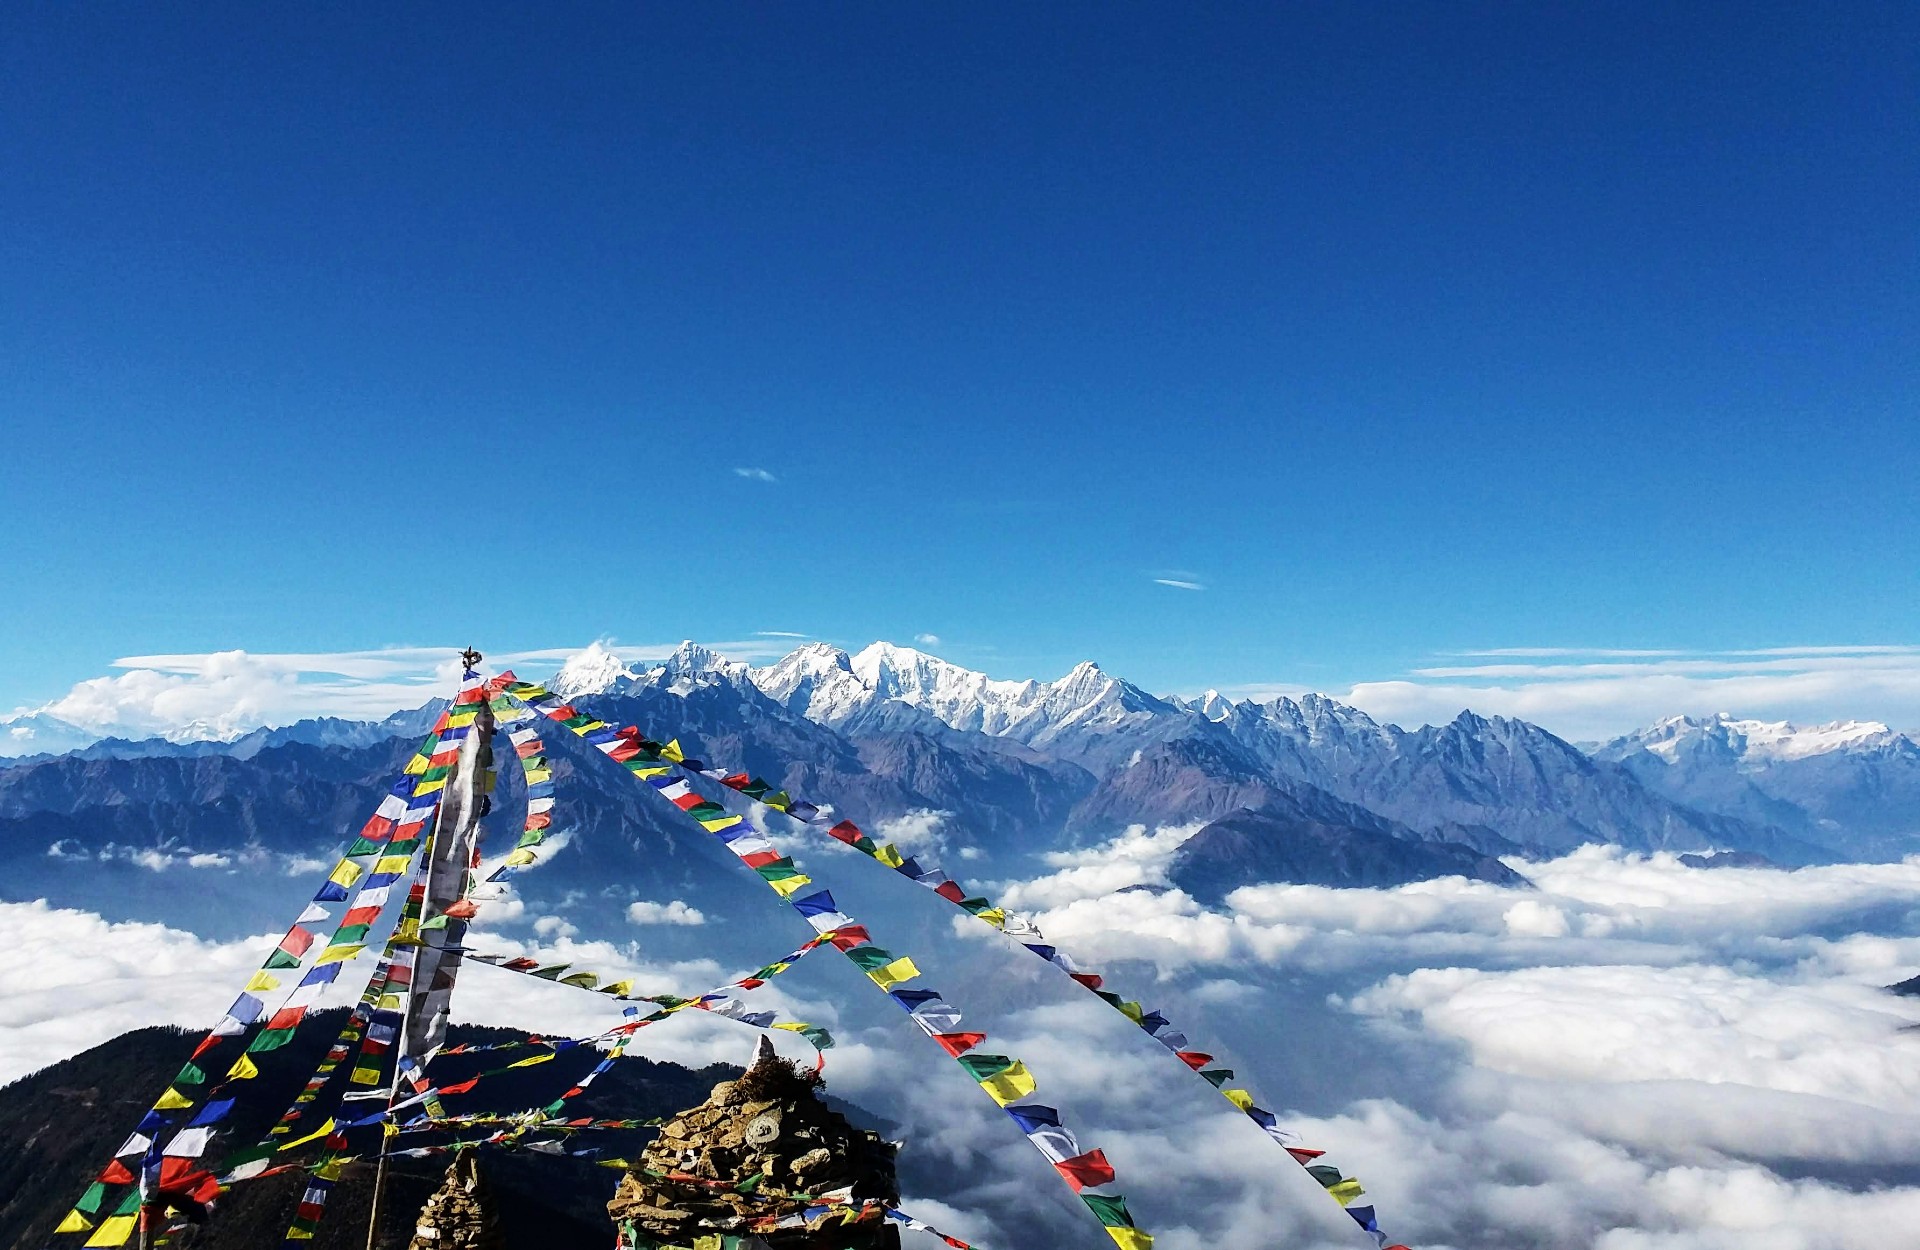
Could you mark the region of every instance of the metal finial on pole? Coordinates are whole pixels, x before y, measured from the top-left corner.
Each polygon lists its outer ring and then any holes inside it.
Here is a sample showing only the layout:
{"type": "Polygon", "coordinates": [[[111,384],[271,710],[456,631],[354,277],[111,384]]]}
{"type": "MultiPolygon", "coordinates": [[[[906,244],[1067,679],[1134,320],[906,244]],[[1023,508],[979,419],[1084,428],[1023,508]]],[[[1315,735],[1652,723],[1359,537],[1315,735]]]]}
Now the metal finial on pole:
{"type": "Polygon", "coordinates": [[[476,670],[483,657],[481,653],[469,646],[461,654],[461,659],[466,670],[471,671],[476,670]]]}

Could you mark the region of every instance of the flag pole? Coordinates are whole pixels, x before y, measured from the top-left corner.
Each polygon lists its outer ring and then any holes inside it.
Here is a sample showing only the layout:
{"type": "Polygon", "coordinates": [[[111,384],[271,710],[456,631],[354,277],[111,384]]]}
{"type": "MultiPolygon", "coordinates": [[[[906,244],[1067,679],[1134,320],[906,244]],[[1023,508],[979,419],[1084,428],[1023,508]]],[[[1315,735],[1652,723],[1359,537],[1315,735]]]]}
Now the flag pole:
{"type": "MultiPolygon", "coordinates": [[[[366,1250],[376,1250],[377,1231],[392,1138],[398,1134],[390,1116],[399,1092],[400,1060],[406,1049],[405,1024],[400,1044],[395,1051],[395,1064],[389,1084],[386,1116],[381,1122],[382,1135],[369,1211],[366,1250]]],[[[423,849],[424,879],[430,881],[439,838],[447,817],[448,804],[443,801],[437,806],[433,828],[423,849]]],[[[484,771],[479,765],[477,751],[472,760],[461,759],[466,765],[458,779],[461,785],[472,790],[478,788],[478,780],[484,771]]],[[[469,646],[462,651],[463,682],[477,677],[482,655],[469,646]]],[[[470,796],[458,818],[464,822],[474,821],[477,807],[470,796]]],[[[425,921],[428,900],[423,898],[421,920],[425,921]]],[[[492,724],[488,719],[486,732],[490,733],[492,724]]]]}

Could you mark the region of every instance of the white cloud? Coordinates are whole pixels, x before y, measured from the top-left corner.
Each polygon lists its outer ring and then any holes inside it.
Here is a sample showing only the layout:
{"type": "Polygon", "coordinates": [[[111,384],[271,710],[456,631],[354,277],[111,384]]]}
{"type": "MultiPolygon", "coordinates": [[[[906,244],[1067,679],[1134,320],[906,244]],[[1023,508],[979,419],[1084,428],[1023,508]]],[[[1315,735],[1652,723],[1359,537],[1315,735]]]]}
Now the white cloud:
{"type": "Polygon", "coordinates": [[[758,467],[736,467],[732,470],[737,476],[751,480],[769,483],[778,481],[777,477],[768,470],[758,467]]]}
{"type": "MultiPolygon", "coordinates": [[[[1101,847],[1052,855],[1047,876],[1007,890],[1042,908],[1049,934],[1112,976],[1111,988],[1165,1007],[1310,1144],[1364,1183],[1394,1239],[1430,1250],[1882,1250],[1920,1219],[1920,1190],[1901,1183],[1920,1162],[1920,1066],[1912,1063],[1920,1004],[1878,990],[1920,966],[1920,862],[1778,871],[1689,869],[1673,858],[1594,849],[1524,868],[1540,888],[1518,892],[1455,879],[1386,891],[1256,886],[1215,912],[1162,885],[1165,863],[1187,831],[1137,829],[1101,847]],[[1165,975],[1158,983],[1106,960],[1152,958],[1165,975]]],[[[1300,1171],[1151,1040],[1056,976],[968,920],[987,943],[924,951],[929,976],[1004,1053],[1021,1056],[1085,1143],[1108,1150],[1137,1214],[1168,1250],[1364,1246],[1300,1171]]],[[[1076,1247],[1098,1242],[1026,1143],[893,1013],[885,1030],[860,1022],[868,988],[829,953],[754,993],[758,1002],[834,1029],[833,1090],[900,1123],[924,1177],[909,1208],[960,1235],[1076,1247]],[[813,975],[846,998],[852,1019],[804,994],[813,975]]],[[[207,1023],[270,942],[212,943],[154,925],[119,925],[40,904],[0,904],[0,1080],[143,1022],[207,1023]]],[[[489,933],[475,947],[634,978],[643,993],[695,993],[739,973],[708,958],[649,963],[635,945],[585,939],[551,917],[514,940],[489,933]]],[[[567,987],[475,964],[463,975],[460,1018],[580,1036],[618,1022],[618,1005],[567,987]]],[[[726,1021],[687,1012],[647,1033],[646,1054],[693,1064],[745,1057],[754,1036],[726,1021]]]]}
{"type": "Polygon", "coordinates": [[[915,809],[898,817],[877,822],[873,831],[879,841],[892,841],[908,854],[933,853],[941,852],[947,843],[944,825],[954,814],[950,811],[927,809],[915,809]]]}
{"type": "Polygon", "coordinates": [[[701,926],[707,922],[704,913],[681,900],[676,899],[663,903],[646,900],[635,900],[626,908],[625,916],[630,923],[637,925],[701,926]]]}
{"type": "Polygon", "coordinates": [[[249,974],[257,968],[277,939],[265,936],[221,944],[157,924],[111,923],[92,913],[50,907],[45,901],[0,904],[0,945],[8,954],[0,963],[0,1084],[136,1027],[154,1024],[206,1027],[216,1020],[249,974]]]}
{"type": "MultiPolygon", "coordinates": [[[[1423,969],[1389,978],[1352,999],[1352,1009],[1367,1015],[1415,1015],[1427,1031],[1463,1041],[1479,1068],[1547,1081],[1613,1083],[1671,1081],[1718,1083],[1839,1099],[1912,1117],[1920,1117],[1920,1067],[1913,1063],[1916,1047],[1901,1031],[1920,1020],[1920,1005],[1865,985],[1740,973],[1724,967],[1696,964],[1665,968],[1640,966],[1534,967],[1501,972],[1463,968],[1423,969]]],[[[1916,1155],[1920,1159],[1920,1118],[1911,1122],[1916,1155]]]]}
{"type": "Polygon", "coordinates": [[[755,631],[754,637],[767,638],[778,638],[800,640],[808,639],[812,635],[788,631],[755,631]]]}
{"type": "Polygon", "coordinates": [[[1201,591],[1207,589],[1204,585],[1196,581],[1181,579],[1156,577],[1151,580],[1156,584],[1172,588],[1190,591],[1201,591]]]}
{"type": "Polygon", "coordinates": [[[929,646],[936,646],[941,644],[941,638],[937,634],[929,633],[914,634],[914,641],[920,645],[929,646]]]}

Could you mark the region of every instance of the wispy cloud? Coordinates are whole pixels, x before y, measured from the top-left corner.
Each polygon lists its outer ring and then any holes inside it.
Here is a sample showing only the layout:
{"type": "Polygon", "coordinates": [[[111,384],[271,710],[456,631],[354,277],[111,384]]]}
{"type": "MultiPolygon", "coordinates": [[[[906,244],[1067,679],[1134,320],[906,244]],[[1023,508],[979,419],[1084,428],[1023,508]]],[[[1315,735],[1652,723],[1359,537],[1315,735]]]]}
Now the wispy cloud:
{"type": "Polygon", "coordinates": [[[809,639],[811,635],[796,632],[784,631],[755,631],[754,637],[761,638],[777,638],[801,640],[809,639]]]}
{"type": "Polygon", "coordinates": [[[921,633],[914,635],[914,641],[919,644],[927,646],[936,646],[941,643],[941,639],[939,635],[931,633],[921,633]]]}
{"type": "Polygon", "coordinates": [[[778,478],[772,472],[760,467],[736,467],[732,470],[737,476],[751,480],[769,483],[777,482],[778,478]]]}
{"type": "Polygon", "coordinates": [[[1151,580],[1158,585],[1189,591],[1202,591],[1206,589],[1205,585],[1196,581],[1172,578],[1155,577],[1151,580]]]}
{"type": "Polygon", "coordinates": [[[1376,716],[1403,724],[1440,723],[1466,709],[1529,719],[1571,739],[1606,739],[1672,715],[1709,715],[1722,712],[1763,719],[1818,723],[1841,719],[1873,719],[1901,728],[1920,726],[1920,647],[1876,644],[1706,652],[1664,651],[1641,653],[1518,648],[1479,653],[1494,663],[1418,667],[1399,679],[1362,682],[1334,695],[1376,716]]]}

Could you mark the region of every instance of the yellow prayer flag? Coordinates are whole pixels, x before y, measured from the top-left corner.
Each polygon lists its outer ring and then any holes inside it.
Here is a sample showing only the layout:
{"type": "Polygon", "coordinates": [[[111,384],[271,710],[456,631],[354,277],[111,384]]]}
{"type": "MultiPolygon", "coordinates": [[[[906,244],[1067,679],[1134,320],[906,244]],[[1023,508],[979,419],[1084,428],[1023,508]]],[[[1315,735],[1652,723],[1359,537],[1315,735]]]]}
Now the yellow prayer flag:
{"type": "Polygon", "coordinates": [[[550,1061],[557,1057],[557,1052],[549,1052],[518,1061],[509,1065],[509,1068],[522,1068],[550,1061]]]}
{"type": "Polygon", "coordinates": [[[601,988],[601,993],[616,997],[624,997],[632,992],[633,984],[632,980],[622,980],[601,988]]]}
{"type": "Polygon", "coordinates": [[[1004,909],[996,907],[976,913],[979,919],[986,921],[998,929],[1004,927],[1005,919],[1004,909]]]}
{"type": "Polygon", "coordinates": [[[414,796],[418,797],[436,792],[444,788],[446,783],[445,777],[429,781],[424,781],[417,786],[414,791],[414,796]]]}
{"type": "Polygon", "coordinates": [[[520,848],[512,852],[503,862],[503,867],[522,867],[532,864],[537,861],[537,856],[531,848],[520,848]]]}
{"type": "Polygon", "coordinates": [[[154,1105],[155,1110],[174,1110],[188,1108],[194,1105],[192,1101],[170,1086],[154,1105]]]}
{"type": "Polygon", "coordinates": [[[1001,1106],[1007,1106],[1033,1093],[1036,1088],[1036,1082],[1022,1062],[1016,1060],[1006,1069],[980,1082],[981,1087],[1001,1106]]]}
{"type": "Polygon", "coordinates": [[[125,1245],[134,1232],[138,1217],[134,1215],[116,1215],[103,1220],[90,1238],[83,1244],[87,1247],[117,1247],[125,1245]]]}
{"type": "Polygon", "coordinates": [[[874,851],[874,858],[890,867],[897,869],[903,864],[904,860],[898,849],[891,843],[883,843],[874,851]]]}
{"type": "Polygon", "coordinates": [[[911,980],[920,974],[920,970],[915,966],[910,957],[903,956],[877,968],[866,971],[869,978],[883,989],[890,989],[894,986],[911,980]]]}
{"type": "Polygon", "coordinates": [[[457,728],[468,727],[474,724],[477,716],[477,710],[469,710],[451,713],[447,718],[447,728],[457,728]]]}
{"type": "Polygon", "coordinates": [[[1151,1250],[1154,1239],[1150,1234],[1136,1228],[1126,1227],[1109,1227],[1105,1229],[1121,1250],[1151,1250]]]}
{"type": "Polygon", "coordinates": [[[402,995],[395,993],[387,993],[381,995],[376,1005],[376,1009],[389,1010],[397,1010],[401,1007],[402,995]]]}
{"type": "Polygon", "coordinates": [[[289,1228],[283,1235],[286,1240],[310,1240],[314,1239],[314,1233],[310,1230],[295,1226],[289,1228]]]}
{"type": "Polygon", "coordinates": [[[411,859],[407,854],[396,856],[386,856],[377,860],[374,866],[374,872],[379,875],[401,874],[405,872],[411,859]]]}
{"type": "Polygon", "coordinates": [[[361,865],[350,859],[342,859],[329,876],[328,880],[344,888],[349,887],[365,872],[361,865]]]}
{"type": "Polygon", "coordinates": [[[267,992],[279,988],[281,982],[263,970],[255,973],[243,988],[247,992],[267,992]]]}
{"type": "Polygon", "coordinates": [[[552,780],[552,773],[549,767],[533,767],[525,770],[525,778],[528,785],[538,784],[552,780]]]}
{"type": "Polygon", "coordinates": [[[802,874],[798,874],[792,877],[774,880],[768,883],[783,897],[789,896],[806,886],[812,884],[812,879],[802,874]]]}
{"type": "Polygon", "coordinates": [[[425,753],[420,753],[411,758],[402,771],[408,775],[419,775],[425,772],[429,763],[429,755],[425,753]]]}
{"type": "Polygon", "coordinates": [[[230,1068],[227,1074],[227,1078],[239,1080],[252,1079],[258,1076],[258,1068],[248,1055],[243,1053],[230,1068]]]}
{"type": "Polygon", "coordinates": [[[331,1116],[316,1130],[302,1137],[280,1144],[278,1151],[284,1152],[298,1146],[327,1136],[333,1132],[337,1123],[331,1116]]]}
{"type": "Polygon", "coordinates": [[[676,763],[684,762],[685,757],[684,752],[677,740],[676,738],[661,748],[660,756],[676,763]]]}
{"type": "Polygon", "coordinates": [[[1223,1095],[1238,1108],[1244,1112],[1254,1106],[1254,1101],[1250,1093],[1246,1090],[1233,1088],[1225,1088],[1221,1090],[1223,1095]]]}
{"type": "Polygon", "coordinates": [[[79,1210],[75,1209],[70,1211],[53,1232],[60,1234],[84,1232],[94,1227],[79,1210]]]}
{"type": "Polygon", "coordinates": [[[346,944],[327,947],[316,961],[315,967],[348,961],[356,957],[364,948],[364,944],[346,944]]]}
{"type": "Polygon", "coordinates": [[[718,832],[742,823],[744,818],[738,815],[731,814],[709,820],[698,821],[702,826],[710,832],[718,832]]]}
{"type": "Polygon", "coordinates": [[[1327,1188],[1327,1192],[1331,1195],[1344,1207],[1363,1195],[1365,1191],[1357,1180],[1352,1178],[1347,1178],[1327,1188]]]}

